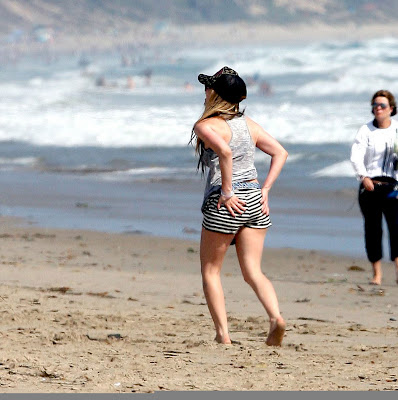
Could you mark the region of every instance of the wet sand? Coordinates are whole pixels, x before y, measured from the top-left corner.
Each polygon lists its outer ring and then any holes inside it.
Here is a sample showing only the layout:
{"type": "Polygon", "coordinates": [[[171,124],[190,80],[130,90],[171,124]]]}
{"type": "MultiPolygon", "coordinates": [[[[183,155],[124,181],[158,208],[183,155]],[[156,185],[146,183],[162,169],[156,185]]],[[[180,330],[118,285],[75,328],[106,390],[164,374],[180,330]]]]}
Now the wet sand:
{"type": "Polygon", "coordinates": [[[2,323],[0,350],[0,383],[2,392],[137,392],[203,390],[398,390],[398,368],[396,364],[398,325],[398,286],[395,281],[393,265],[384,263],[384,281],[381,287],[369,286],[370,271],[366,261],[360,258],[336,256],[309,250],[281,249],[264,249],[263,270],[274,283],[287,328],[282,347],[268,347],[265,342],[268,331],[266,316],[254,294],[241,277],[233,246],[229,251],[222,274],[232,339],[238,343],[228,346],[216,344],[212,324],[202,292],[199,264],[199,242],[139,235],[109,234],[79,230],[47,229],[18,225],[18,221],[3,217],[0,224],[1,264],[0,308],[2,323]]]}

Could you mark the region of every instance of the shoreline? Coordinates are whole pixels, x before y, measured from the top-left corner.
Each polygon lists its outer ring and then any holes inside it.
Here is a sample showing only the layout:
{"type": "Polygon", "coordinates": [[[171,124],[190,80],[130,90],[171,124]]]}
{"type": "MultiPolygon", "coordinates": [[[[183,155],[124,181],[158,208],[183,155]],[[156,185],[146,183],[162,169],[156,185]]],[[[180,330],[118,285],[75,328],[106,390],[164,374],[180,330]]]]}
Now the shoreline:
{"type": "MultiPolygon", "coordinates": [[[[166,180],[134,180],[134,188],[122,181],[106,181],[92,177],[82,179],[77,175],[64,174],[61,182],[58,174],[48,173],[38,174],[34,171],[6,171],[0,175],[0,183],[8,189],[3,195],[0,209],[1,215],[22,217],[26,225],[41,227],[89,230],[102,232],[135,233],[149,234],[155,236],[195,240],[199,243],[202,218],[200,206],[203,195],[204,182],[200,176],[195,175],[188,179],[180,181],[166,180]],[[172,205],[170,202],[170,191],[180,193],[172,205]]],[[[344,190],[345,183],[340,187],[332,184],[321,190],[317,183],[303,191],[298,184],[292,187],[290,181],[282,176],[273,189],[271,196],[271,219],[273,224],[265,242],[265,248],[282,248],[287,247],[327,251],[336,255],[364,256],[361,214],[355,200],[355,190],[344,190]],[[294,191],[294,196],[289,195],[294,191]]],[[[260,172],[259,180],[264,179],[260,172]]]]}
{"type": "MultiPolygon", "coordinates": [[[[125,191],[119,192],[119,183],[111,189],[117,200],[108,196],[109,187],[97,182],[75,182],[74,195],[66,195],[69,185],[61,190],[43,195],[46,191],[45,186],[51,187],[54,181],[52,176],[35,187],[27,186],[34,200],[21,196],[20,189],[16,190],[10,184],[7,198],[3,199],[1,210],[3,218],[17,218],[21,227],[42,229],[69,230],[81,230],[99,234],[134,235],[173,240],[186,240],[199,243],[202,217],[198,205],[202,195],[202,187],[194,184],[186,185],[175,185],[181,196],[174,208],[169,209],[170,215],[165,216],[160,204],[168,198],[169,183],[136,183],[136,190],[125,197],[125,191]],[[149,190],[157,193],[157,200],[148,200],[148,196],[141,196],[149,190]]],[[[352,202],[351,197],[337,191],[325,194],[318,193],[296,193],[296,201],[292,203],[291,199],[284,196],[285,191],[291,189],[281,186],[275,188],[272,197],[272,205],[271,218],[273,225],[270,229],[264,244],[264,249],[288,249],[319,252],[337,257],[350,257],[365,260],[366,256],[363,246],[362,224],[357,210],[346,212],[347,205],[352,202]],[[323,202],[324,209],[318,207],[319,202],[323,202]]],[[[383,249],[387,251],[386,238],[383,242],[383,249]]]]}
{"type": "Polygon", "coordinates": [[[0,307],[2,318],[0,373],[3,392],[36,393],[111,392],[142,393],[166,390],[396,390],[398,371],[395,361],[397,326],[398,286],[392,283],[392,269],[385,268],[385,284],[378,288],[367,285],[370,272],[365,262],[351,257],[338,257],[315,251],[287,249],[264,249],[263,270],[275,286],[287,329],[282,348],[273,348],[265,345],[268,328],[266,315],[250,288],[242,279],[234,249],[228,251],[222,273],[231,335],[238,343],[231,346],[218,345],[213,341],[214,330],[202,291],[197,242],[139,235],[108,234],[79,230],[62,230],[15,226],[20,221],[1,217],[0,238],[3,244],[0,307]],[[260,372],[264,379],[255,379],[260,372]]]}

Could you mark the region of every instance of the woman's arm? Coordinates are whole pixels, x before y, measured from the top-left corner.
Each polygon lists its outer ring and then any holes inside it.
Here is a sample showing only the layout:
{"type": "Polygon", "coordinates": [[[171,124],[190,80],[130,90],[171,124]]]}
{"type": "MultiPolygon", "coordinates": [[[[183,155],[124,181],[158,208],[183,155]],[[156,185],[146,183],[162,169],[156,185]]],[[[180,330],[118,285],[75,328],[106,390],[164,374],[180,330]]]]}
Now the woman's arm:
{"type": "Polygon", "coordinates": [[[374,186],[373,181],[367,176],[367,172],[365,164],[365,158],[367,145],[366,142],[366,136],[362,128],[360,128],[355,138],[353,145],[352,144],[350,159],[358,180],[362,181],[364,188],[368,191],[374,191],[374,186]]]}
{"type": "Polygon", "coordinates": [[[195,134],[202,140],[206,148],[210,148],[218,155],[222,181],[221,189],[222,193],[219,200],[218,206],[219,210],[223,203],[230,213],[235,217],[235,211],[241,214],[245,211],[244,202],[236,196],[232,194],[232,152],[227,142],[226,141],[217,130],[216,126],[212,124],[210,120],[204,120],[197,124],[194,129],[195,134]]]}
{"type": "Polygon", "coordinates": [[[271,161],[269,170],[262,187],[262,191],[263,197],[262,201],[263,205],[263,212],[268,215],[269,214],[268,193],[274,183],[279,175],[285,163],[288,156],[288,153],[279,142],[268,133],[259,125],[252,120],[247,118],[250,131],[256,147],[265,153],[271,156],[271,161]]]}
{"type": "Polygon", "coordinates": [[[358,132],[356,136],[353,144],[351,150],[350,160],[359,181],[362,177],[367,177],[367,171],[365,165],[365,157],[367,145],[366,142],[366,138],[361,128],[358,132]]]}

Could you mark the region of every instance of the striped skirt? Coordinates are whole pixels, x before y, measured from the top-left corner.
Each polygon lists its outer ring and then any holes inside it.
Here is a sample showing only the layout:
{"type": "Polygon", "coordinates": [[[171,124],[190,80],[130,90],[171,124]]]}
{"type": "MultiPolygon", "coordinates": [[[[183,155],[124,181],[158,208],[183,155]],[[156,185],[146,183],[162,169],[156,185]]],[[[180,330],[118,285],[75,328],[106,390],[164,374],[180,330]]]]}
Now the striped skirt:
{"type": "Polygon", "coordinates": [[[228,234],[236,234],[241,227],[247,227],[257,229],[265,229],[271,226],[272,224],[268,215],[263,214],[261,210],[262,206],[261,201],[262,196],[260,188],[247,188],[239,189],[240,188],[234,190],[236,196],[247,203],[245,205],[246,211],[242,214],[235,212],[236,216],[234,218],[223,204],[220,209],[217,209],[217,204],[221,193],[214,193],[209,196],[203,205],[202,209],[203,215],[203,220],[202,225],[205,229],[216,232],[228,234]]]}

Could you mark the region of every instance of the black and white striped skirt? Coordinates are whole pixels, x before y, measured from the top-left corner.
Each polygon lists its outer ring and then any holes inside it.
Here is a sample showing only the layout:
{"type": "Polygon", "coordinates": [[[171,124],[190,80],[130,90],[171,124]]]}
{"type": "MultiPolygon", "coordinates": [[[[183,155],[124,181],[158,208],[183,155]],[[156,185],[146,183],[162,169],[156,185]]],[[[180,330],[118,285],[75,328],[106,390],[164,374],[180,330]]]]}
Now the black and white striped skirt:
{"type": "Polygon", "coordinates": [[[257,229],[266,229],[272,225],[269,215],[263,214],[261,209],[262,207],[261,200],[262,198],[261,189],[257,188],[247,188],[242,189],[234,189],[235,194],[239,199],[244,200],[246,209],[243,214],[235,212],[236,216],[234,218],[223,204],[219,210],[217,206],[220,196],[219,192],[211,194],[204,203],[202,208],[203,216],[202,226],[208,230],[228,234],[236,234],[241,227],[247,227],[257,229]]]}

